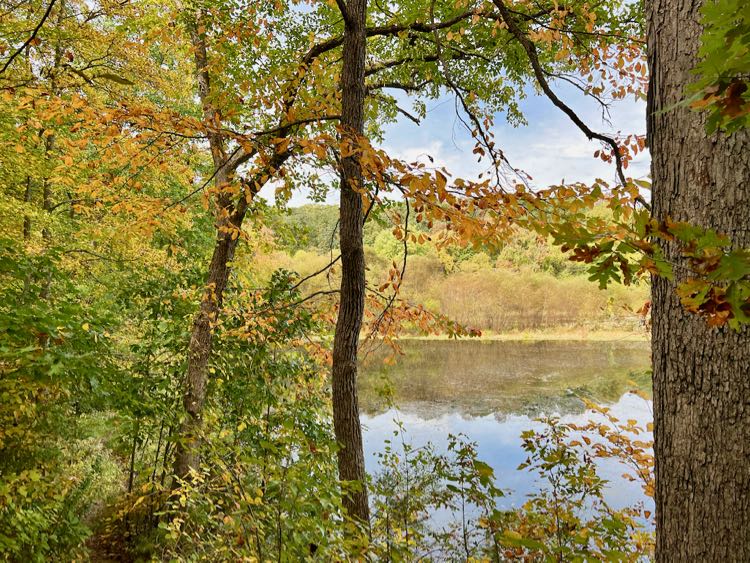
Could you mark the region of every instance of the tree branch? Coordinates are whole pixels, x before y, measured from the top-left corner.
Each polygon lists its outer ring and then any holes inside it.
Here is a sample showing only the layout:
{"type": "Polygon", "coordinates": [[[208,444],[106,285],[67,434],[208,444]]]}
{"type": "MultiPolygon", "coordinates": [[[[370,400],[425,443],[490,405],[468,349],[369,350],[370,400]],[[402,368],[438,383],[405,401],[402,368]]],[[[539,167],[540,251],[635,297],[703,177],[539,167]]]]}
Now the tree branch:
{"type": "MultiPolygon", "coordinates": [[[[430,33],[451,27],[471,17],[475,13],[472,11],[465,11],[451,19],[440,22],[425,23],[421,22],[413,22],[402,24],[394,24],[386,26],[380,26],[368,27],[366,30],[366,37],[387,36],[393,36],[405,31],[413,31],[421,33],[430,33]]],[[[316,58],[325,53],[342,45],[343,41],[343,36],[336,36],[315,45],[306,53],[301,62],[301,66],[309,66],[316,58]]]]}
{"type": "Polygon", "coordinates": [[[56,0],[51,0],[46,11],[28,39],[14,53],[13,52],[0,71],[0,74],[4,73],[13,61],[25,48],[31,44],[49,16],[56,0]]]}
{"type": "Polygon", "coordinates": [[[406,83],[398,81],[382,81],[368,84],[366,87],[367,92],[383,89],[396,89],[401,90],[407,93],[417,92],[430,82],[428,81],[424,81],[420,83],[406,83]]]}
{"type": "Polygon", "coordinates": [[[347,5],[346,4],[345,0],[335,0],[343,19],[346,26],[351,26],[352,22],[347,5]]]}
{"type": "MultiPolygon", "coordinates": [[[[513,16],[502,0],[492,0],[497,8],[510,33],[516,38],[526,53],[539,86],[551,102],[568,116],[573,123],[586,135],[589,140],[596,139],[601,141],[611,147],[615,160],[617,173],[619,180],[623,186],[628,185],[624,173],[620,148],[613,138],[593,131],[581,120],[577,114],[554,93],[545,77],[545,72],[540,63],[536,46],[520,28],[513,16]]],[[[639,195],[636,199],[648,210],[651,206],[639,195]]]]}

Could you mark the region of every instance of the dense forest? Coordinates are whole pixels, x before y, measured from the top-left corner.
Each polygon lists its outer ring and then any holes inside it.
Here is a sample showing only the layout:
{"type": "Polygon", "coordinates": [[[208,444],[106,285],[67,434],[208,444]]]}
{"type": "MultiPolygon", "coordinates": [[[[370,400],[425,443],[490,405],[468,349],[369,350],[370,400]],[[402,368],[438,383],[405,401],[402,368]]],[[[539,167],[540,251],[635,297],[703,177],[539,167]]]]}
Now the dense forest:
{"type": "MultiPolygon", "coordinates": [[[[750,559],[750,6],[743,0],[512,0],[217,0],[0,0],[0,559],[7,561],[740,561],[750,559]],[[585,365],[583,350],[597,361],[616,352],[577,348],[565,360],[581,366],[572,391],[552,381],[554,364],[532,382],[515,377],[513,385],[565,391],[577,417],[546,411],[515,436],[522,460],[517,469],[531,484],[520,503],[468,435],[447,433],[436,443],[414,444],[400,419],[373,461],[365,455],[361,389],[396,408],[387,379],[400,360],[408,367],[393,384],[412,383],[439,360],[442,371],[423,385],[439,384],[444,403],[469,380],[477,397],[491,392],[483,374],[498,360],[485,349],[461,355],[432,352],[407,362],[404,347],[410,340],[577,339],[647,341],[650,332],[652,370],[594,382],[611,394],[625,390],[645,404],[651,420],[632,418],[580,390],[602,367],[585,365]],[[607,166],[608,178],[541,185],[511,160],[497,132],[535,122],[523,100],[540,96],[590,148],[591,162],[607,166]],[[389,126],[406,121],[422,128],[433,105],[449,102],[478,172],[464,177],[429,154],[413,160],[388,150],[389,126]],[[591,103],[606,117],[619,101],[645,102],[646,135],[611,131],[603,120],[590,121],[570,98],[591,103]],[[603,471],[636,486],[640,497],[615,504],[603,471]],[[362,382],[364,360],[380,362],[384,385],[362,382]],[[629,177],[632,162],[649,154],[650,177],[629,177]]],[[[511,364],[521,374],[542,348],[527,347],[511,364]]]]}

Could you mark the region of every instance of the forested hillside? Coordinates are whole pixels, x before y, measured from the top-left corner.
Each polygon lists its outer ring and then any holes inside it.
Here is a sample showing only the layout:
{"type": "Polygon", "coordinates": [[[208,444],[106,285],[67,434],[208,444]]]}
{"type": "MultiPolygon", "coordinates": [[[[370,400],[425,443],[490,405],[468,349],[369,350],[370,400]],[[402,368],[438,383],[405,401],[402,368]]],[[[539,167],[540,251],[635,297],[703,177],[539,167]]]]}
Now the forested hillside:
{"type": "MultiPolygon", "coordinates": [[[[407,250],[408,262],[401,286],[401,295],[410,302],[424,304],[429,310],[446,316],[468,327],[482,331],[483,335],[522,331],[543,331],[548,334],[571,332],[579,336],[589,330],[609,330],[632,332],[646,336],[648,285],[645,281],[632,286],[610,285],[604,290],[588,280],[590,273],[585,265],[573,262],[544,236],[519,229],[499,244],[492,246],[456,246],[437,248],[431,241],[440,237],[440,225],[430,229],[418,224],[414,232],[430,238],[419,244],[410,244],[407,250]]],[[[292,208],[281,218],[276,237],[278,247],[260,260],[269,273],[275,268],[282,267],[307,275],[326,265],[338,247],[337,225],[338,211],[334,206],[307,205],[292,208]]],[[[393,224],[385,215],[381,218],[375,217],[365,225],[364,238],[369,278],[375,281],[385,278],[394,261],[399,264],[403,259],[404,243],[393,235],[393,224]]],[[[321,280],[314,286],[316,290],[333,287],[338,284],[335,268],[327,280],[321,280]]],[[[388,212],[404,214],[403,205],[394,205],[388,212]]]]}

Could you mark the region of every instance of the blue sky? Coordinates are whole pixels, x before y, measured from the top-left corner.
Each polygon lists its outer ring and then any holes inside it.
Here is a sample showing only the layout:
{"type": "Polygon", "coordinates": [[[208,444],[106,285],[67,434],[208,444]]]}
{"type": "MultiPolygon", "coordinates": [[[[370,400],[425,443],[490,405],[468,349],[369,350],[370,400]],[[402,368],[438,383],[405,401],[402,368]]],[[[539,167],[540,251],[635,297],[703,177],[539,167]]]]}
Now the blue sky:
{"type": "MultiPolygon", "coordinates": [[[[593,153],[602,146],[596,141],[588,141],[583,133],[557,108],[545,97],[529,89],[527,97],[519,103],[529,125],[518,127],[509,126],[503,114],[496,115],[494,130],[496,146],[502,149],[512,166],[524,171],[532,177],[532,186],[541,188],[558,183],[579,181],[590,182],[597,178],[615,182],[615,167],[593,157],[593,153]]],[[[447,96],[429,103],[427,116],[419,126],[404,117],[386,127],[383,146],[391,155],[411,162],[418,159],[428,163],[427,154],[434,158],[434,166],[444,166],[454,177],[473,178],[489,166],[486,162],[479,163],[472,152],[474,142],[465,127],[457,117],[453,97],[447,96]]],[[[576,112],[592,130],[604,133],[645,134],[645,103],[630,99],[613,102],[610,108],[609,123],[603,121],[599,104],[564,82],[553,85],[558,96],[576,112]]],[[[642,178],[648,175],[650,163],[648,153],[641,153],[631,164],[625,175],[642,178]]],[[[304,193],[298,192],[292,198],[291,205],[300,205],[308,202],[304,193]]],[[[339,196],[334,190],[327,198],[328,203],[335,204],[339,196]]],[[[272,189],[267,189],[260,193],[272,200],[272,189]]],[[[408,110],[408,99],[401,105],[408,110]]]]}
{"type": "MultiPolygon", "coordinates": [[[[516,127],[509,125],[502,114],[497,115],[494,129],[496,146],[502,149],[512,165],[523,170],[533,178],[532,184],[539,188],[562,182],[582,181],[589,182],[596,178],[615,180],[615,170],[613,166],[594,158],[593,154],[601,145],[596,141],[590,142],[580,130],[557,108],[545,97],[530,91],[528,97],[521,102],[521,108],[528,122],[528,126],[516,127]]],[[[443,165],[456,176],[473,177],[488,165],[477,163],[472,151],[474,143],[465,127],[456,117],[454,100],[447,98],[428,104],[428,116],[419,126],[405,118],[387,128],[384,146],[393,155],[412,160],[427,153],[434,158],[436,164],[443,165]]],[[[603,122],[600,108],[594,100],[586,98],[571,86],[557,84],[554,90],[584,121],[594,131],[610,133],[620,131],[624,134],[645,133],[645,103],[625,100],[614,103],[610,111],[610,124],[603,122]]],[[[648,175],[649,159],[647,154],[641,154],[630,166],[625,174],[638,178],[648,175]]]]}

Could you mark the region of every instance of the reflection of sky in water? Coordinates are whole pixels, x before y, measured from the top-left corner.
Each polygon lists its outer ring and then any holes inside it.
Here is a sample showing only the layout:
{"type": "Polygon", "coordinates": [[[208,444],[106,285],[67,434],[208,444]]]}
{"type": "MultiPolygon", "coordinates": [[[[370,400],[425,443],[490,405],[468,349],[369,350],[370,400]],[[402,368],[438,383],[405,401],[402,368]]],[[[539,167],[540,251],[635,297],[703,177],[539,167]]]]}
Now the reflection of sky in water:
{"type": "MultiPolygon", "coordinates": [[[[494,467],[497,485],[509,493],[501,502],[501,506],[507,508],[522,504],[527,494],[536,489],[534,474],[516,469],[526,458],[520,435],[522,431],[543,426],[532,417],[517,414],[477,416],[464,415],[458,412],[444,413],[434,418],[429,418],[408,409],[402,410],[392,409],[377,415],[363,415],[365,456],[368,471],[377,472],[377,460],[375,453],[383,450],[385,440],[392,439],[396,426],[394,419],[400,420],[406,430],[406,440],[417,447],[431,441],[439,452],[445,452],[447,434],[463,434],[478,445],[478,457],[494,467]]],[[[628,469],[615,460],[599,459],[597,463],[600,477],[609,481],[606,487],[605,499],[614,508],[621,508],[643,501],[652,508],[652,502],[644,496],[639,482],[629,482],[621,476],[628,469]]],[[[642,428],[652,421],[651,402],[627,392],[615,403],[610,405],[612,414],[624,422],[628,419],[635,419],[642,428]]],[[[577,414],[562,414],[561,420],[565,422],[584,423],[593,418],[590,413],[577,414]]],[[[641,436],[644,441],[652,438],[649,434],[641,436]]],[[[551,410],[549,414],[558,414],[551,410]]]]}
{"type": "Polygon", "coordinates": [[[394,402],[404,412],[424,419],[439,420],[444,414],[459,413],[465,417],[503,416],[509,414],[536,416],[545,413],[583,413],[583,404],[576,395],[588,397],[601,404],[612,404],[634,386],[650,390],[650,378],[642,374],[649,366],[650,351],[648,342],[579,342],[465,341],[407,341],[403,346],[404,353],[393,366],[384,364],[378,356],[364,366],[359,384],[362,412],[372,417],[388,409],[379,392],[387,381],[392,389],[394,402]]]}

